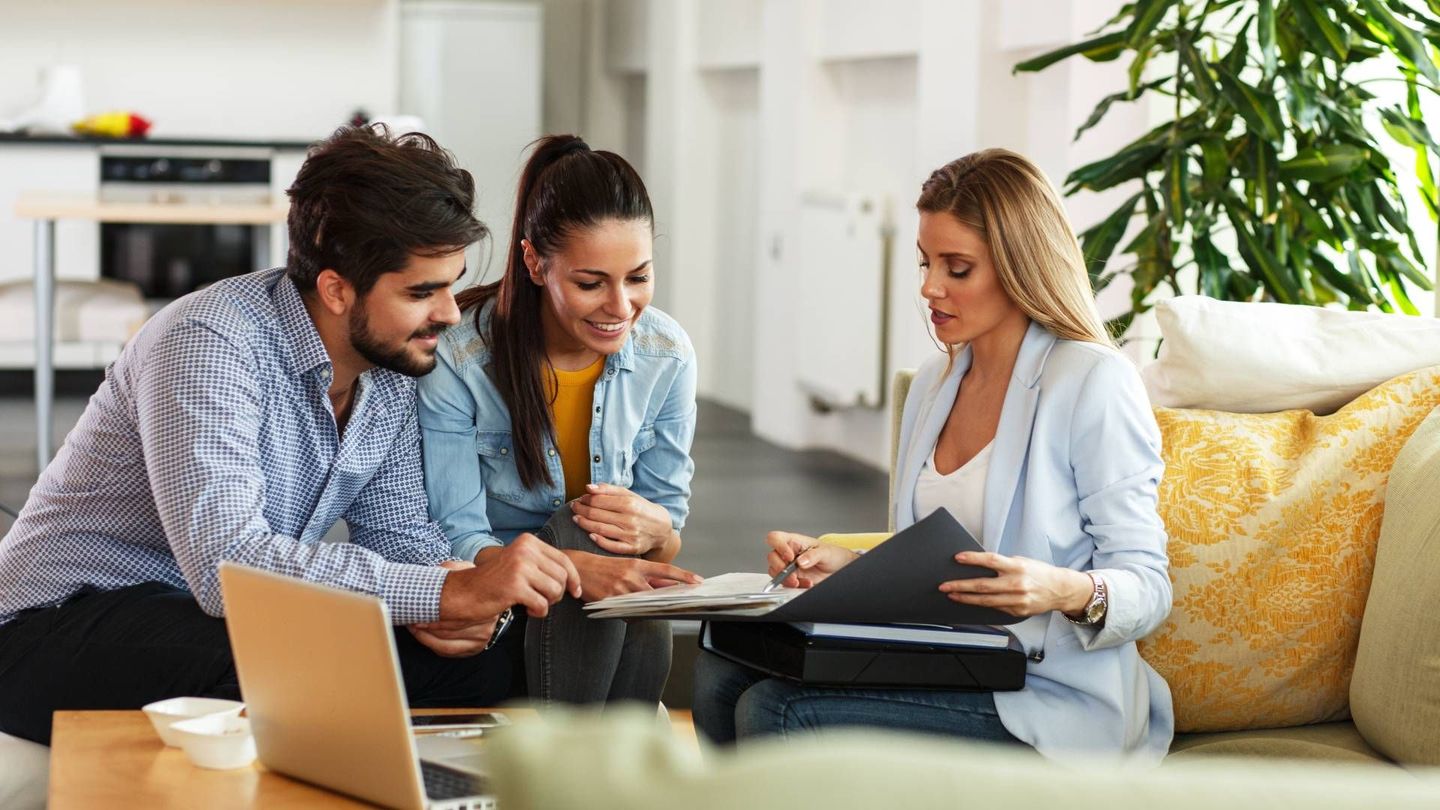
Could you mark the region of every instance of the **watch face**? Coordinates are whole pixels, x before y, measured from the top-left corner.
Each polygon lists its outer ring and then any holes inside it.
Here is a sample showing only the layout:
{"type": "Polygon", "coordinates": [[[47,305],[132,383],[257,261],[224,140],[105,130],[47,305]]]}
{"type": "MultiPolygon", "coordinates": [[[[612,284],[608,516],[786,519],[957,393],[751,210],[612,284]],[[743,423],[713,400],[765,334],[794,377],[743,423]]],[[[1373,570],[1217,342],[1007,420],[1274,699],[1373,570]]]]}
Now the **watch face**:
{"type": "Polygon", "coordinates": [[[1094,599],[1087,608],[1086,613],[1086,621],[1089,623],[1097,623],[1105,616],[1107,608],[1107,602],[1103,599],[1094,599]]]}

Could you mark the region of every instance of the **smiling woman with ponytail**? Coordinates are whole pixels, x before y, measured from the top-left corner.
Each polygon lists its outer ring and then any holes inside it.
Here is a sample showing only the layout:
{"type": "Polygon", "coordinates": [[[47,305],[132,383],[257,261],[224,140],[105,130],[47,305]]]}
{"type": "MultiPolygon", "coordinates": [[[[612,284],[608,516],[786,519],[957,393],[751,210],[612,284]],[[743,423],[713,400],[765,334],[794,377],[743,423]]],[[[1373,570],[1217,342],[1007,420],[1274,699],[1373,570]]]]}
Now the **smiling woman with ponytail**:
{"type": "Polygon", "coordinates": [[[421,382],[420,412],[430,513],[444,527],[456,556],[484,567],[492,551],[530,532],[570,556],[581,576],[581,599],[566,597],[543,618],[531,617],[526,630],[525,661],[530,698],[548,702],[657,701],[669,671],[670,650],[668,624],[586,620],[580,602],[700,578],[670,564],[678,552],[694,468],[689,453],[695,426],[696,359],[688,337],[673,319],[654,308],[653,213],[646,188],[635,170],[616,153],[592,150],[577,136],[559,135],[538,140],[521,177],[505,273],[498,281],[466,290],[457,297],[463,321],[441,336],[436,371],[421,382]]]}

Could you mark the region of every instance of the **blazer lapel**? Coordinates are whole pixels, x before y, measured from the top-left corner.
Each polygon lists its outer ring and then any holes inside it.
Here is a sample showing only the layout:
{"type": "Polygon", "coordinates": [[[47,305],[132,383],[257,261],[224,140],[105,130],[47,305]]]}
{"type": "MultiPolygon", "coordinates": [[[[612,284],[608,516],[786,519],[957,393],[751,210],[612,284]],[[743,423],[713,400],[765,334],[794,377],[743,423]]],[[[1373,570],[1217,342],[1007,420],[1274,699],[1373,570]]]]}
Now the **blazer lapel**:
{"type": "Polygon", "coordinates": [[[956,356],[949,372],[935,388],[934,394],[925,400],[924,410],[918,414],[914,433],[904,447],[904,453],[899,459],[897,485],[894,505],[897,529],[907,527],[922,517],[914,514],[914,493],[921,469],[937,441],[956,398],[961,379],[971,364],[971,349],[967,347],[956,356]]]}
{"type": "Polygon", "coordinates": [[[1038,384],[1045,360],[1055,342],[1053,334],[1032,321],[1023,340],[1008,387],[994,441],[994,446],[985,484],[983,538],[978,538],[987,549],[1011,555],[1017,554],[1049,561],[1048,547],[1044,556],[1037,556],[1031,548],[1047,546],[1043,538],[1020,538],[1018,542],[1007,542],[1005,534],[1027,456],[1040,392],[1038,384]]]}

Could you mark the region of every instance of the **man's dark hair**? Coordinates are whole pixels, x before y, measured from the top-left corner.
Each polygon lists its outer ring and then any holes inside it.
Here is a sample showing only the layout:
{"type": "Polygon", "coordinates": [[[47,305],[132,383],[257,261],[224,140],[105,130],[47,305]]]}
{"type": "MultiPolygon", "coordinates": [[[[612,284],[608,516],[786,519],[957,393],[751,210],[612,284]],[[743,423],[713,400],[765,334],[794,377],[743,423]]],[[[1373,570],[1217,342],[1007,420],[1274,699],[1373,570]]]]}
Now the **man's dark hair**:
{"type": "Polygon", "coordinates": [[[453,157],[425,133],[408,133],[393,137],[384,125],[360,127],[344,127],[312,147],[288,193],[291,203],[288,220],[290,246],[287,273],[301,291],[313,291],[318,275],[328,267],[347,279],[361,295],[367,294],[382,274],[402,270],[412,254],[443,257],[488,236],[488,229],[473,215],[474,181],[469,172],[456,166],[453,157]]]}

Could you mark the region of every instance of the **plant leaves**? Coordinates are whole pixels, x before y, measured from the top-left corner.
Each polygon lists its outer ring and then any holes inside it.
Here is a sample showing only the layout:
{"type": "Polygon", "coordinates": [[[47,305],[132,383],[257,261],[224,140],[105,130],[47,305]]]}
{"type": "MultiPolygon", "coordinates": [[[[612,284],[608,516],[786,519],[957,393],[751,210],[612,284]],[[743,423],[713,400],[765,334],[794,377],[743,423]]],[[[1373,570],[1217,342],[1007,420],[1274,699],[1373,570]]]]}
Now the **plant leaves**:
{"type": "Polygon", "coordinates": [[[1429,79],[1432,84],[1440,83],[1440,75],[1422,38],[1412,29],[1396,18],[1380,0],[1359,0],[1368,17],[1387,30],[1399,55],[1429,79]]]}
{"type": "Polygon", "coordinates": [[[1173,226],[1177,230],[1183,230],[1190,206],[1189,171],[1189,155],[1183,147],[1176,147],[1171,150],[1165,179],[1168,205],[1173,226]]]}
{"type": "Polygon", "coordinates": [[[1086,266],[1093,283],[1100,275],[1127,229],[1137,206],[1142,197],[1142,193],[1136,193],[1102,221],[1079,236],[1086,266]]]}
{"type": "Polygon", "coordinates": [[[1301,299],[1301,291],[1287,268],[1280,264],[1249,226],[1249,218],[1245,216],[1243,210],[1232,201],[1226,201],[1226,209],[1238,239],[1241,258],[1264,280],[1266,288],[1279,303],[1295,303],[1301,299]]]}
{"type": "Polygon", "coordinates": [[[1179,57],[1183,65],[1190,71],[1192,87],[1202,107],[1212,107],[1218,100],[1218,91],[1215,86],[1215,80],[1208,66],[1189,38],[1183,38],[1179,50],[1179,57]]]}
{"type": "Polygon", "coordinates": [[[1277,66],[1276,30],[1274,0],[1259,0],[1259,6],[1257,14],[1257,30],[1258,44],[1262,55],[1263,75],[1267,80],[1274,77],[1277,66]]]}
{"type": "Polygon", "coordinates": [[[1277,104],[1273,96],[1263,99],[1256,88],[1241,82],[1229,68],[1217,66],[1222,93],[1230,104],[1252,128],[1260,133],[1271,142],[1277,141],[1283,138],[1277,104]]]}
{"type": "Polygon", "coordinates": [[[1431,134],[1419,104],[1420,85],[1440,95],[1434,74],[1440,54],[1440,0],[1358,0],[1215,0],[1182,4],[1177,0],[1138,0],[1128,4],[1096,35],[1022,63],[1017,70],[1038,70],[1075,54],[1100,61],[1125,57],[1129,80],[1101,99],[1074,135],[1077,139],[1101,122],[1116,103],[1150,99],[1182,112],[1105,157],[1073,170],[1065,181],[1066,194],[1141,184],[1140,194],[1127,193],[1122,204],[1079,236],[1092,287],[1098,290],[1122,274],[1133,280],[1125,325],[1165,287],[1180,291],[1179,273],[1193,266],[1183,291],[1226,298],[1413,312],[1413,294],[1436,285],[1429,276],[1434,230],[1410,228],[1406,202],[1415,186],[1432,218],[1440,216],[1439,135],[1431,134]],[[1384,108],[1371,89],[1397,70],[1406,81],[1406,102],[1397,106],[1386,86],[1384,108]],[[1401,178],[1393,147],[1379,145],[1391,139],[1414,153],[1416,182],[1401,178]],[[1161,79],[1146,75],[1174,55],[1175,74],[1161,79]]]}
{"type": "Polygon", "coordinates": [[[1078,140],[1083,133],[1099,123],[1107,113],[1110,107],[1116,102],[1127,102],[1136,100],[1147,91],[1161,86],[1174,77],[1166,77],[1148,83],[1142,86],[1136,91],[1128,90],[1108,95],[1099,102],[1087,119],[1075,133],[1074,139],[1078,140]]]}
{"type": "Polygon", "coordinates": [[[1011,73],[1039,71],[1062,60],[1078,54],[1094,62],[1110,61],[1119,57],[1125,48],[1125,32],[1114,32],[1060,48],[1029,60],[1017,63],[1011,73]]]}
{"type": "Polygon", "coordinates": [[[1141,43],[1151,36],[1155,28],[1161,21],[1168,10],[1176,4],[1177,0],[1137,0],[1132,21],[1126,32],[1126,46],[1131,49],[1138,50],[1141,43]]]}
{"type": "Polygon", "coordinates": [[[1336,144],[1323,147],[1303,150],[1291,159],[1281,162],[1279,167],[1281,176],[1287,179],[1301,179],[1313,182],[1323,182],[1347,175],[1370,159],[1370,151],[1347,144],[1336,144]]]}
{"type": "Polygon", "coordinates": [[[1318,7],[1315,0],[1291,0],[1296,13],[1296,20],[1315,46],[1324,46],[1330,59],[1343,63],[1348,58],[1349,42],[1345,34],[1329,16],[1327,12],[1318,7]]]}
{"type": "Polygon", "coordinates": [[[1359,283],[1348,275],[1342,272],[1331,262],[1317,251],[1311,251],[1308,256],[1311,266],[1321,278],[1344,294],[1353,301],[1360,301],[1367,305],[1375,303],[1373,297],[1363,284],[1359,283]]]}
{"type": "Polygon", "coordinates": [[[1249,29],[1252,19],[1247,19],[1235,37],[1234,44],[1231,50],[1222,61],[1224,66],[1233,73],[1237,74],[1243,71],[1247,65],[1249,36],[1249,29]]]}
{"type": "Polygon", "coordinates": [[[1115,155],[1077,168],[1066,178],[1067,194],[1078,188],[1086,188],[1092,190],[1102,190],[1126,181],[1143,177],[1150,169],[1155,159],[1165,151],[1164,139],[1169,133],[1170,125],[1162,125],[1128,145],[1115,155]]]}
{"type": "Polygon", "coordinates": [[[1199,293],[1217,299],[1227,298],[1226,294],[1233,271],[1227,258],[1214,245],[1207,231],[1196,235],[1191,246],[1197,266],[1199,278],[1199,293]]]}

